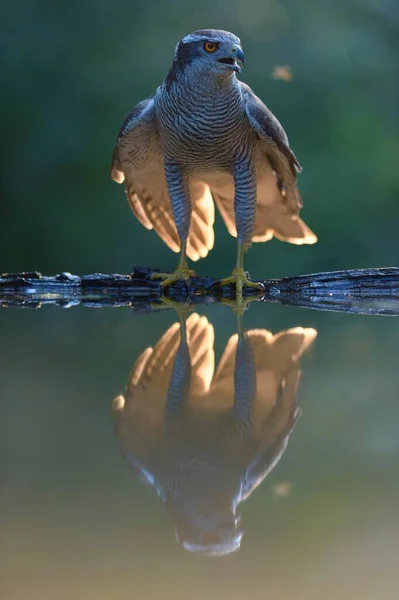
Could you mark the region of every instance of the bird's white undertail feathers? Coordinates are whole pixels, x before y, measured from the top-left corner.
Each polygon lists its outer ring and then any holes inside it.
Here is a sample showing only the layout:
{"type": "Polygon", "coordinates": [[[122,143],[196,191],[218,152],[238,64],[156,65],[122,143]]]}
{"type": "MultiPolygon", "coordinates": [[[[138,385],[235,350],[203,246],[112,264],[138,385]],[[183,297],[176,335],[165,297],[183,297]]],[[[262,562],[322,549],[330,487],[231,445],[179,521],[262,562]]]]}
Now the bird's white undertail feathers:
{"type": "Polygon", "coordinates": [[[229,380],[234,377],[235,361],[235,357],[236,349],[238,341],[238,334],[233,334],[229,339],[226,345],[223,353],[220,359],[214,378],[213,382],[215,384],[224,380],[229,380]]]}
{"type": "MultiPolygon", "coordinates": [[[[163,412],[176,356],[181,340],[180,325],[176,321],[166,332],[153,348],[147,348],[136,361],[130,372],[127,393],[131,409],[140,410],[155,417],[161,421],[163,417],[163,412]]],[[[186,336],[190,357],[190,372],[187,372],[187,378],[191,377],[191,383],[190,396],[198,397],[208,392],[214,372],[214,328],[205,317],[194,313],[185,321],[186,336]]]]}
{"type": "Polygon", "coordinates": [[[227,343],[219,363],[211,385],[209,396],[206,400],[207,406],[210,410],[217,410],[230,409],[234,401],[234,375],[238,334],[231,336],[227,343]]]}
{"type": "MultiPolygon", "coordinates": [[[[252,242],[263,242],[268,241],[274,237],[297,245],[306,244],[313,244],[317,241],[317,237],[299,216],[301,201],[298,190],[295,185],[286,188],[284,197],[278,188],[276,178],[270,167],[262,165],[262,171],[258,176],[256,213],[254,234],[252,238],[252,242]]],[[[213,197],[230,235],[237,238],[234,207],[234,185],[226,185],[218,189],[212,188],[213,197]]]]}
{"type": "Polygon", "coordinates": [[[191,260],[196,261],[201,258],[205,258],[214,245],[214,205],[212,196],[208,185],[201,182],[193,182],[190,187],[190,192],[192,203],[192,210],[191,223],[187,247],[187,254],[191,260]]]}
{"type": "MultiPolygon", "coordinates": [[[[140,192],[136,192],[139,176],[136,177],[136,187],[127,183],[127,195],[130,207],[138,220],[146,229],[153,229],[170,249],[176,253],[180,251],[180,241],[175,224],[169,196],[166,185],[165,179],[158,172],[152,177],[146,177],[146,184],[140,192]]],[[[196,182],[191,185],[192,213],[190,231],[187,246],[187,255],[191,260],[196,261],[207,256],[208,252],[213,248],[214,242],[214,203],[208,186],[200,182],[196,182]]],[[[145,179],[142,174],[141,179],[145,179]]]]}
{"type": "Polygon", "coordinates": [[[211,384],[214,371],[215,360],[214,355],[214,331],[213,327],[209,322],[206,317],[193,313],[186,321],[187,338],[191,362],[191,382],[190,403],[192,403],[192,399],[199,398],[203,395],[208,393],[211,384]]]}
{"type": "Polygon", "coordinates": [[[261,242],[269,240],[273,236],[282,241],[285,241],[296,245],[313,244],[317,242],[317,237],[313,232],[297,214],[291,214],[287,211],[287,207],[283,203],[267,206],[257,205],[255,234],[252,238],[253,242],[261,242]]]}

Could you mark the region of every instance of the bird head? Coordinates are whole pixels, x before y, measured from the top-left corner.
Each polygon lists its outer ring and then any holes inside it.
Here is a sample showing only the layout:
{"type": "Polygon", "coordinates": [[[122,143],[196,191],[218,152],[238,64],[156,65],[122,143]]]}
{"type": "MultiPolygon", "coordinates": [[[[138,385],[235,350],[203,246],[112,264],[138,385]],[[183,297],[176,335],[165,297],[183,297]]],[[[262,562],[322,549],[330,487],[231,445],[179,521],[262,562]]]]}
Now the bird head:
{"type": "Polygon", "coordinates": [[[177,541],[189,552],[210,556],[225,555],[230,554],[239,550],[244,531],[240,525],[241,521],[240,516],[228,514],[225,519],[218,519],[214,520],[215,514],[210,518],[206,519],[202,522],[194,520],[181,519],[177,523],[175,533],[177,541]]]}
{"type": "Polygon", "coordinates": [[[235,72],[240,73],[244,62],[244,54],[241,45],[240,39],[233,34],[225,31],[212,29],[196,31],[184,37],[177,45],[175,51],[175,56],[171,71],[184,70],[190,65],[190,70],[194,70],[202,73],[212,73],[218,76],[223,75],[231,75],[235,72]]]}

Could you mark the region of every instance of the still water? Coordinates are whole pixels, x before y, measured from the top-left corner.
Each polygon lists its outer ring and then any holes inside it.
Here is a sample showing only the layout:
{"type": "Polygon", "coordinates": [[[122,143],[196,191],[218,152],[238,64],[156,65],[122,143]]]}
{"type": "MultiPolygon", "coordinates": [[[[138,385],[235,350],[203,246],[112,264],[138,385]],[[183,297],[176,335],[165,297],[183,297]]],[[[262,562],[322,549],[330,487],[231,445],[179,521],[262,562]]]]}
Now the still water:
{"type": "Polygon", "coordinates": [[[105,309],[43,307],[40,311],[9,309],[0,312],[1,550],[0,593],[1,600],[204,599],[350,600],[393,599],[399,598],[399,321],[394,318],[318,312],[277,305],[251,305],[241,325],[228,307],[215,305],[196,309],[181,320],[173,309],[138,315],[127,308],[105,309]]]}

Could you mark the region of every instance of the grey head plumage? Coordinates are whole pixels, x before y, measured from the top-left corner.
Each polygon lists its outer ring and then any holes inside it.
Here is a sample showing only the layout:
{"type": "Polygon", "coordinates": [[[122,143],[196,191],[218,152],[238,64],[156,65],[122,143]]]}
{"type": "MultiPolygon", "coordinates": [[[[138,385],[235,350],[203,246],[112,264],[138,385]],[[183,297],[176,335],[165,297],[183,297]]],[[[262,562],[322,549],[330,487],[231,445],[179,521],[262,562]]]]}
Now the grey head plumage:
{"type": "Polygon", "coordinates": [[[205,29],[191,32],[176,44],[174,60],[165,80],[166,85],[169,86],[174,82],[189,69],[190,71],[190,76],[204,74],[218,76],[231,76],[233,72],[241,72],[244,61],[244,55],[239,38],[230,32],[214,29],[205,29]]]}

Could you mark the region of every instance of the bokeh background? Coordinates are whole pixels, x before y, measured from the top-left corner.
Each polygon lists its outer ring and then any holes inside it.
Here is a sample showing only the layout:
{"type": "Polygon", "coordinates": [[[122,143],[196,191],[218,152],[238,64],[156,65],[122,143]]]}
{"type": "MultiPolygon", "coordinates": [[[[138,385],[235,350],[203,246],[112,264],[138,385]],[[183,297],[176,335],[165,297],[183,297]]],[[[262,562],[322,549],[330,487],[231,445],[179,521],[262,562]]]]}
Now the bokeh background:
{"type": "MultiPolygon", "coordinates": [[[[303,216],[320,237],[317,246],[298,248],[275,241],[254,246],[245,263],[252,276],[276,276],[331,269],[392,265],[397,262],[399,205],[399,6],[396,0],[177,0],[98,0],[59,2],[15,0],[2,13],[0,122],[3,148],[0,235],[0,271],[37,270],[48,273],[66,270],[77,273],[100,271],[129,272],[134,264],[173,268],[176,260],[154,233],[145,231],[130,212],[122,187],[110,181],[109,168],[114,143],[123,118],[136,103],[153,92],[168,70],[177,40],[197,28],[213,27],[231,30],[242,39],[247,61],[242,77],[273,110],[286,128],[293,148],[305,168],[299,182],[305,204],[303,216]],[[289,82],[271,77],[275,67],[288,65],[293,79],[289,82]]],[[[199,273],[220,276],[229,271],[235,258],[235,243],[218,217],[215,250],[196,267],[199,273]]]]}
{"type": "MultiPolygon", "coordinates": [[[[245,315],[245,327],[279,331],[296,326],[317,328],[319,337],[304,359],[297,401],[303,412],[284,456],[271,474],[242,507],[246,534],[239,554],[209,561],[184,552],[175,541],[172,522],[156,493],[139,482],[121,458],[111,422],[111,400],[123,390],[133,363],[148,345],[153,346],[177,317],[172,310],[136,316],[128,309],[44,308],[37,310],[0,309],[0,600],[210,599],[347,600],[395,599],[398,591],[399,524],[398,520],[399,320],[329,313],[256,303],[245,315]],[[273,485],[288,482],[293,486],[289,498],[275,499],[273,485]]],[[[66,2],[14,0],[1,9],[0,125],[1,129],[0,272],[38,269],[44,273],[128,272],[137,264],[173,269],[176,258],[153,233],[144,230],[130,211],[122,188],[110,180],[109,169],[113,147],[122,119],[137,102],[152,93],[168,69],[176,42],[191,30],[218,26],[240,35],[247,57],[242,77],[279,117],[304,168],[299,181],[305,204],[303,217],[320,237],[317,246],[296,247],[276,241],[254,245],[245,262],[252,277],[271,277],[347,268],[395,265],[398,259],[399,185],[399,8],[398,0],[73,0],[66,2]],[[273,79],[273,71],[276,67],[289,66],[293,80],[273,79]]],[[[235,259],[235,244],[219,217],[216,224],[216,246],[207,259],[195,264],[199,274],[218,276],[228,274],[235,259]]],[[[237,324],[228,307],[213,305],[201,309],[215,326],[215,349],[217,360],[237,324]]]]}

